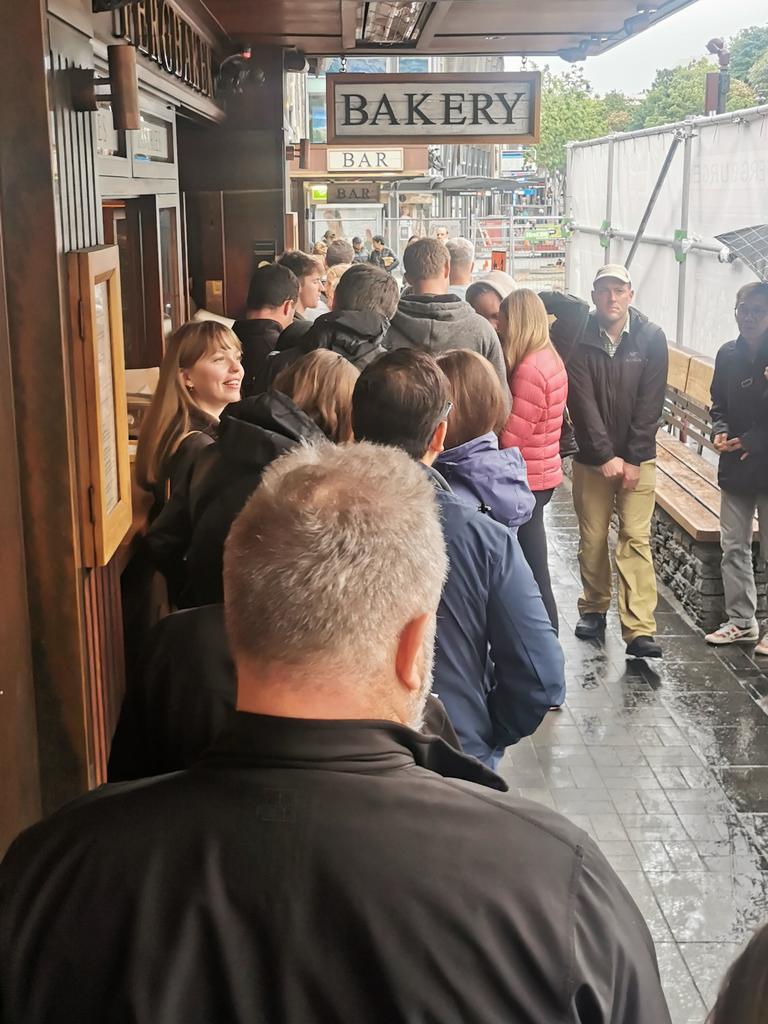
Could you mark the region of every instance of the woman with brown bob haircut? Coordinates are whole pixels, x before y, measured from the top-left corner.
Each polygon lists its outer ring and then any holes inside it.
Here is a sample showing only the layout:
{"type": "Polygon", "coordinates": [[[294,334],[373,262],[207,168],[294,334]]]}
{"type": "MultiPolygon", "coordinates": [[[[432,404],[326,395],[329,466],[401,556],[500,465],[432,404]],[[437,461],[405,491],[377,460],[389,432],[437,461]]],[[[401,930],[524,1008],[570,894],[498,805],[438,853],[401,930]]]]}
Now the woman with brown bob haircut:
{"type": "Polygon", "coordinates": [[[499,522],[515,530],[529,519],[535,503],[526,480],[525,465],[518,449],[499,450],[497,433],[506,419],[505,397],[494,368],[483,356],[471,350],[453,350],[442,355],[436,360],[450,383],[452,406],[447,422],[446,450],[438,456],[435,466],[459,496],[481,508],[499,522]]]}
{"type": "Polygon", "coordinates": [[[351,412],[353,391],[359,372],[349,361],[340,355],[325,349],[318,349],[304,356],[281,371],[274,380],[273,388],[289,397],[323,432],[334,444],[352,440],[351,412]]]}
{"type": "Polygon", "coordinates": [[[197,453],[217,438],[220,415],[228,404],[239,401],[243,375],[241,343],[231,329],[215,320],[185,323],[169,339],[160,371],[157,387],[140,432],[135,463],[135,477],[139,486],[155,495],[154,513],[158,512],[169,495],[188,475],[197,453]]]}

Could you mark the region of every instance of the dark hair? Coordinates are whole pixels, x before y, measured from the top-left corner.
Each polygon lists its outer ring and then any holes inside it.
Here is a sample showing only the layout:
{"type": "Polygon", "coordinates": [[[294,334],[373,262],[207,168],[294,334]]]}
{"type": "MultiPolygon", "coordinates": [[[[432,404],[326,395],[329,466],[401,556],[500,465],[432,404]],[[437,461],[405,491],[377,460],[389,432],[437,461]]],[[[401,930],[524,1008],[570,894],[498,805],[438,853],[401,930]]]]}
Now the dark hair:
{"type": "Polygon", "coordinates": [[[746,947],[732,964],[723,980],[716,1003],[707,1019],[707,1024],[764,1024],[766,1008],[768,1004],[768,925],[764,925],[754,934],[746,947]]]}
{"type": "Polygon", "coordinates": [[[450,399],[449,382],[433,357],[423,352],[404,348],[387,353],[365,368],[355,386],[352,401],[352,423],[355,439],[401,448],[416,460],[423,457],[450,399]]]}
{"type": "MultiPolygon", "coordinates": [[[[464,300],[474,307],[474,302],[484,294],[490,292],[498,295],[498,291],[488,284],[481,281],[473,283],[467,287],[464,300]]],[[[501,296],[499,298],[501,302],[501,296]]]]}
{"type": "Polygon", "coordinates": [[[246,309],[255,311],[267,308],[274,309],[281,306],[287,301],[297,301],[299,286],[297,277],[288,266],[272,263],[258,268],[254,273],[251,279],[247,298],[246,309]]]}
{"type": "Polygon", "coordinates": [[[317,272],[320,267],[317,257],[310,255],[299,250],[291,250],[283,253],[277,261],[278,264],[291,270],[298,279],[305,277],[317,272]]]}
{"type": "Polygon", "coordinates": [[[352,263],[355,254],[351,243],[345,239],[334,239],[328,246],[325,258],[327,267],[330,268],[335,265],[347,264],[352,263]]]}
{"type": "Polygon", "coordinates": [[[747,295],[755,295],[768,301],[768,281],[757,281],[744,284],[738,291],[736,297],[736,304],[740,303],[747,295]]]}
{"type": "Polygon", "coordinates": [[[450,261],[449,251],[443,242],[433,238],[420,238],[407,246],[403,254],[403,263],[405,274],[411,284],[442,275],[445,267],[450,261]]]}
{"type": "Polygon", "coordinates": [[[361,245],[363,244],[363,240],[358,236],[354,236],[352,239],[352,244],[353,246],[357,245],[361,245]]]}
{"type": "Polygon", "coordinates": [[[377,234],[372,237],[372,241],[374,242],[378,242],[382,244],[385,244],[385,239],[383,235],[377,234]]]}
{"type": "Polygon", "coordinates": [[[372,311],[390,319],[396,311],[399,299],[399,290],[396,280],[384,270],[373,265],[360,263],[352,266],[345,272],[339,281],[334,294],[334,310],[372,311]]]}
{"type": "Polygon", "coordinates": [[[498,433],[505,423],[507,408],[505,398],[499,378],[488,360],[477,352],[461,349],[447,352],[439,356],[437,362],[449,381],[453,407],[449,418],[445,444],[445,448],[455,448],[473,439],[489,433],[498,433]]]}

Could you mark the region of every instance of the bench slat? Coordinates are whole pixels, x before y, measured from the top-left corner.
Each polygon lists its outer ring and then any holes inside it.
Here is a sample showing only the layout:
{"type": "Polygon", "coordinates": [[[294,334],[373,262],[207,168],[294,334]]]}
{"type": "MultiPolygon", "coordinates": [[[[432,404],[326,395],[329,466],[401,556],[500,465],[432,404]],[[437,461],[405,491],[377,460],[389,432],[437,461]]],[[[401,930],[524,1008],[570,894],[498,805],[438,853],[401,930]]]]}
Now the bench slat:
{"type": "Polygon", "coordinates": [[[658,505],[695,540],[700,541],[719,542],[720,538],[719,518],[706,508],[693,496],[662,470],[657,470],[656,499],[658,505]]]}
{"type": "Polygon", "coordinates": [[[718,488],[663,448],[657,449],[657,465],[677,484],[681,487],[719,520],[720,497],[718,488]]]}
{"type": "Polygon", "coordinates": [[[682,462],[705,480],[717,487],[717,467],[708,462],[684,443],[668,434],[660,434],[657,439],[657,444],[670,454],[682,462]]]}

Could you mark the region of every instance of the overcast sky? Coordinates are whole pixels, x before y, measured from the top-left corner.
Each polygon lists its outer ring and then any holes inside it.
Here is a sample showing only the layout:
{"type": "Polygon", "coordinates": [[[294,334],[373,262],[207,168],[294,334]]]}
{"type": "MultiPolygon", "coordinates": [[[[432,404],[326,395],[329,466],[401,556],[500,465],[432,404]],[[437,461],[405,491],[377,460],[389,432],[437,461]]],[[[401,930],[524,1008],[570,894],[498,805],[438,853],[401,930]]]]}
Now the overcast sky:
{"type": "MultiPolygon", "coordinates": [[[[768,0],[696,0],[692,4],[602,55],[588,58],[583,64],[586,76],[599,94],[614,89],[630,94],[638,94],[650,86],[657,69],[679,65],[704,55],[706,41],[715,36],[730,37],[744,27],[768,24],[768,0]]],[[[571,66],[558,58],[536,58],[538,65],[549,64],[552,71],[562,71],[571,66]]],[[[519,58],[508,58],[509,70],[519,68],[519,58]]]]}

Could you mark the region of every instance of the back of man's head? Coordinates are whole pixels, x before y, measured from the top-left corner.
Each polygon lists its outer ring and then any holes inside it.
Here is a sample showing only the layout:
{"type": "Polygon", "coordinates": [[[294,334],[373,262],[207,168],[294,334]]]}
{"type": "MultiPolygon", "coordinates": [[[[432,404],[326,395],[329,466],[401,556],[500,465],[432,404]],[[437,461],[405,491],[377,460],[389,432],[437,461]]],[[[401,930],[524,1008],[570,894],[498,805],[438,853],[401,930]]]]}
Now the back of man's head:
{"type": "Polygon", "coordinates": [[[416,460],[423,459],[439,424],[446,414],[450,398],[449,382],[433,357],[423,352],[403,348],[383,355],[364,370],[355,385],[352,407],[353,432],[356,440],[401,448],[416,460]]]}
{"type": "Polygon", "coordinates": [[[341,277],[334,293],[334,311],[350,310],[375,312],[391,320],[397,308],[399,297],[399,291],[396,280],[384,270],[372,264],[354,264],[341,277]]]}
{"type": "Polygon", "coordinates": [[[424,472],[401,452],[363,444],[338,447],[331,445],[297,449],[274,462],[233,526],[225,546],[224,585],[227,628],[239,675],[238,706],[243,709],[274,681],[273,699],[303,699],[320,712],[302,717],[395,717],[389,712],[403,703],[396,662],[404,629],[415,619],[428,623],[417,661],[424,674],[408,701],[407,719],[417,725],[430,682],[433,622],[447,568],[445,552],[433,488],[424,472]],[[327,711],[323,713],[322,699],[328,693],[327,711]]]}
{"type": "Polygon", "coordinates": [[[354,249],[351,243],[345,239],[334,239],[328,246],[325,257],[327,269],[337,265],[352,263],[355,255],[354,249]]]}
{"type": "MultiPolygon", "coordinates": [[[[437,287],[437,282],[444,282],[447,287],[450,262],[450,256],[446,245],[437,239],[427,238],[419,238],[405,248],[403,255],[403,264],[405,275],[409,283],[417,294],[424,291],[425,284],[437,287]]],[[[441,290],[446,291],[446,287],[441,290]]]]}
{"type": "Polygon", "coordinates": [[[450,238],[445,244],[450,256],[450,278],[452,284],[469,284],[471,280],[475,256],[474,247],[468,239],[461,237],[450,238]]]}
{"type": "Polygon", "coordinates": [[[246,305],[249,312],[258,312],[264,310],[274,310],[282,306],[289,301],[295,302],[298,296],[299,286],[298,279],[292,270],[287,266],[275,263],[271,263],[260,267],[255,271],[251,279],[246,305]]]}

